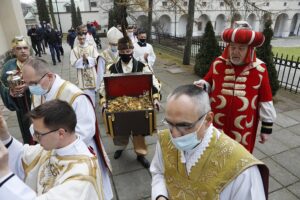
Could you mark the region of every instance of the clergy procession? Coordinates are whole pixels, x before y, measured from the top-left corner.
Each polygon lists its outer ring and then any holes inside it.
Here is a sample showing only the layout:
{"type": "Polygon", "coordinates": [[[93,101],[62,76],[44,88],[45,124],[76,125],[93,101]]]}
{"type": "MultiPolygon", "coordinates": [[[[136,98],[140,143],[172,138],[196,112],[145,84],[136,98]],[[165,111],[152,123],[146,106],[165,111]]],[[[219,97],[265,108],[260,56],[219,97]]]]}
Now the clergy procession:
{"type": "MultiPolygon", "coordinates": [[[[11,111],[15,111],[18,121],[19,130],[14,129],[17,133],[12,133],[2,112],[0,116],[0,200],[61,200],[65,199],[92,200],[100,200],[123,199],[113,190],[112,177],[114,170],[119,170],[120,166],[130,166],[136,162],[152,176],[152,181],[145,190],[150,191],[152,200],[214,200],[259,200],[268,199],[269,185],[269,168],[252,154],[256,141],[258,128],[261,123],[258,140],[262,143],[268,143],[276,117],[266,64],[256,57],[256,47],[261,46],[265,39],[263,33],[254,31],[247,22],[236,22],[232,28],[225,29],[221,35],[222,39],[227,45],[222,54],[211,63],[210,69],[204,78],[196,81],[187,78],[187,84],[179,84],[174,76],[172,80],[174,88],[170,93],[161,93],[166,90],[160,75],[156,59],[155,48],[147,42],[147,33],[144,27],[125,26],[111,27],[106,33],[107,48],[102,50],[98,49],[94,38],[85,24],[76,28],[76,37],[69,54],[65,51],[63,55],[56,51],[58,62],[66,57],[69,62],[61,64],[74,69],[76,81],[66,80],[52,70],[56,64],[55,54],[51,51],[52,63],[42,58],[31,55],[32,47],[27,38],[22,36],[15,36],[11,43],[11,48],[14,56],[2,66],[0,92],[4,106],[11,111]],[[148,139],[155,142],[155,152],[153,157],[148,155],[148,139]],[[124,152],[133,146],[134,159],[124,152]],[[107,149],[113,149],[113,157],[108,157],[107,149]],[[18,141],[15,134],[19,134],[23,137],[18,141]],[[103,140],[105,134],[109,135],[108,139],[103,140]],[[162,121],[157,120],[162,113],[162,121]],[[158,126],[161,122],[165,126],[158,126]],[[101,134],[100,129],[106,132],[101,134]]],[[[130,177],[125,180],[129,185],[138,180],[130,177]]]]}

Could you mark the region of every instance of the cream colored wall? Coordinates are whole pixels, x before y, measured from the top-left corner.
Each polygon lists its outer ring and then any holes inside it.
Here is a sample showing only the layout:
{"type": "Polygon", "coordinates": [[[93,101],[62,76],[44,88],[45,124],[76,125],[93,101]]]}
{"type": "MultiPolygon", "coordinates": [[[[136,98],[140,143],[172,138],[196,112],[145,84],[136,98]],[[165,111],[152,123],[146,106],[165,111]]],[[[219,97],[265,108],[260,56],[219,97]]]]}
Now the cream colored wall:
{"type": "Polygon", "coordinates": [[[8,48],[9,50],[9,47],[6,40],[6,36],[5,36],[3,27],[1,21],[0,22],[0,45],[1,43],[0,48],[0,55],[4,54],[7,50],[8,48]]]}
{"type": "Polygon", "coordinates": [[[1,0],[0,15],[0,55],[1,55],[8,50],[9,50],[11,41],[15,36],[20,35],[26,36],[27,32],[24,19],[22,12],[21,5],[19,0],[1,0]]]}

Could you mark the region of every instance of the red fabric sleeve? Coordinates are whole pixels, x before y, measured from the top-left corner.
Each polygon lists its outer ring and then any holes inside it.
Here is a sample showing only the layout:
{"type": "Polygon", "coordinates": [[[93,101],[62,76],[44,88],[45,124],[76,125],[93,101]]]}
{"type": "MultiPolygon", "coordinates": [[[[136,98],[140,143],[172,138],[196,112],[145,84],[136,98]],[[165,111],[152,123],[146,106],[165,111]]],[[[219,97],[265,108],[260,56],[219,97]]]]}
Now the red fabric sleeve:
{"type": "Polygon", "coordinates": [[[267,68],[265,64],[261,64],[261,66],[266,70],[262,73],[263,77],[260,89],[259,90],[259,102],[265,102],[272,101],[272,91],[270,86],[268,73],[267,68]]]}
{"type": "Polygon", "coordinates": [[[211,85],[212,85],[212,81],[213,69],[213,64],[216,60],[213,62],[212,63],[210,66],[210,68],[208,72],[203,79],[211,85]]]}

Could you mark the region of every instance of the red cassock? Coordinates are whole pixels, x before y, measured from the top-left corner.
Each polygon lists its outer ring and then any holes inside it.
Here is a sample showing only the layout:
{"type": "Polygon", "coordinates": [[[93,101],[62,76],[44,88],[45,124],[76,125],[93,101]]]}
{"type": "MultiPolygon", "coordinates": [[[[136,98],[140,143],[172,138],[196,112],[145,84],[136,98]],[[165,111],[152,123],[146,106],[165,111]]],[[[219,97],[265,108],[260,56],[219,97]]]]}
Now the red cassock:
{"type": "Polygon", "coordinates": [[[272,94],[269,82],[268,73],[265,64],[257,58],[253,63],[242,66],[231,66],[226,59],[221,56],[212,63],[212,64],[208,73],[203,79],[211,85],[211,94],[210,92],[212,110],[215,114],[214,121],[214,125],[218,128],[223,130],[226,134],[240,143],[249,151],[252,152],[254,147],[259,118],[259,113],[260,103],[272,101],[272,94]]]}

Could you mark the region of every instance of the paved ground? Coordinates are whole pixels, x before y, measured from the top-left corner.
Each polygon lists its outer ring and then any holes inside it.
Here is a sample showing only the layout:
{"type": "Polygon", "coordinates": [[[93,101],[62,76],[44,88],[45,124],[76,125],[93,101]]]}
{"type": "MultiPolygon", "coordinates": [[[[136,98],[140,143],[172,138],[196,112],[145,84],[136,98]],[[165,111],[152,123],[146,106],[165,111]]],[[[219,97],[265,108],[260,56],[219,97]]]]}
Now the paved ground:
{"type": "MultiPolygon", "coordinates": [[[[300,158],[299,160],[300,151],[300,95],[296,95],[283,90],[281,90],[277,93],[275,106],[279,114],[274,127],[274,132],[269,142],[264,145],[257,143],[254,153],[255,156],[265,162],[270,169],[271,177],[270,175],[269,200],[293,200],[300,199],[300,158]]],[[[142,167],[136,160],[136,156],[132,148],[132,144],[129,144],[127,149],[123,154],[121,158],[117,160],[113,159],[113,155],[115,148],[111,139],[104,132],[104,128],[102,120],[100,118],[100,124],[103,141],[113,167],[112,182],[116,200],[131,200],[150,199],[151,191],[151,177],[150,172],[142,167]]],[[[156,74],[162,83],[162,93],[163,97],[162,104],[162,108],[158,115],[157,119],[158,129],[163,129],[161,122],[162,121],[165,103],[165,98],[169,92],[179,85],[191,83],[198,78],[190,67],[180,68],[173,63],[169,61],[158,59],[155,69],[156,74]]],[[[66,51],[61,63],[56,66],[51,67],[53,71],[59,74],[65,79],[74,82],[76,73],[75,70],[69,67],[69,53],[70,51],[68,46],[64,46],[66,51]]],[[[14,112],[11,112],[4,108],[1,101],[0,105],[6,118],[11,133],[17,138],[21,138],[18,127],[18,123],[14,112]]],[[[147,157],[150,161],[154,154],[156,139],[157,138],[155,134],[154,136],[146,138],[149,152],[147,157]]],[[[44,58],[50,61],[49,50],[47,56],[43,55],[44,58]]]]}
{"type": "Polygon", "coordinates": [[[300,37],[298,36],[292,36],[294,37],[284,38],[274,38],[271,42],[271,44],[275,47],[300,47],[300,37]]]}

